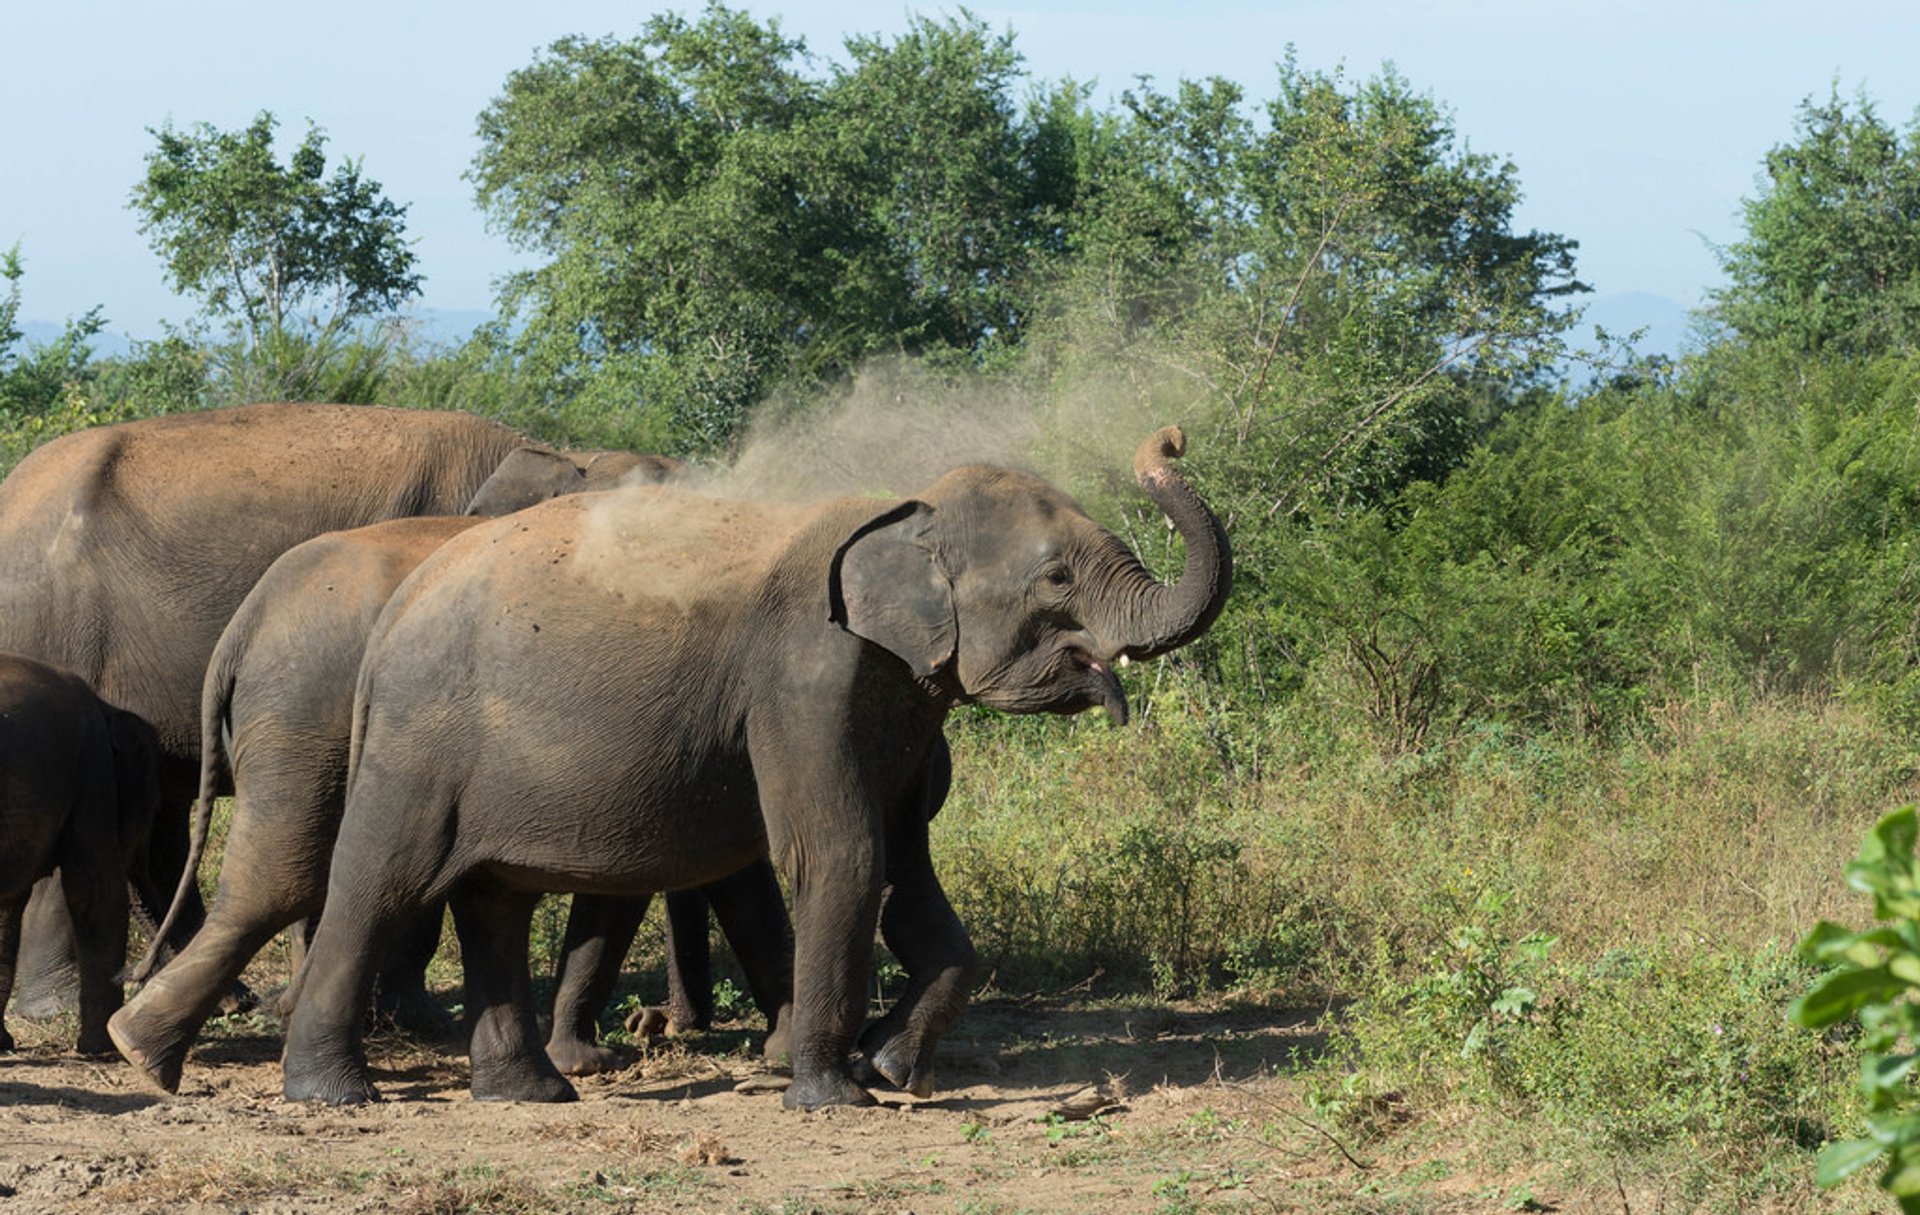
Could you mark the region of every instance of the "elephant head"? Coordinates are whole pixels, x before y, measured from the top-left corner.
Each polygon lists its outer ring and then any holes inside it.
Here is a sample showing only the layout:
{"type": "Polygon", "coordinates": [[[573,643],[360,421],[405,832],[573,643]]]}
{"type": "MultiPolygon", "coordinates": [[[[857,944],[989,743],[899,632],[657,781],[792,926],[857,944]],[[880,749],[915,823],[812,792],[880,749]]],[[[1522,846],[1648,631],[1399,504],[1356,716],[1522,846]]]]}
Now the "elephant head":
{"type": "Polygon", "coordinates": [[[881,645],[908,663],[923,682],[955,703],[978,703],[1012,712],[1070,713],[1102,705],[1119,724],[1127,721],[1127,702],[1114,668],[1169,652],[1199,637],[1218,616],[1232,583],[1230,547],[1220,522],[1168,462],[1184,452],[1183,434],[1171,426],[1150,437],[1136,453],[1135,472],[1143,489],[1173,523],[1187,545],[1184,572],[1174,584],[1159,584],[1121,540],[1097,524],[1065,494],[1029,474],[974,466],[946,474],[923,494],[868,520],[843,543],[835,557],[830,582],[834,620],[848,631],[881,645]]]}
{"type": "Polygon", "coordinates": [[[470,516],[498,517],[562,495],[634,485],[663,483],[680,477],[686,469],[680,461],[664,456],[617,451],[566,452],[528,444],[509,453],[476,492],[464,512],[470,516]]]}

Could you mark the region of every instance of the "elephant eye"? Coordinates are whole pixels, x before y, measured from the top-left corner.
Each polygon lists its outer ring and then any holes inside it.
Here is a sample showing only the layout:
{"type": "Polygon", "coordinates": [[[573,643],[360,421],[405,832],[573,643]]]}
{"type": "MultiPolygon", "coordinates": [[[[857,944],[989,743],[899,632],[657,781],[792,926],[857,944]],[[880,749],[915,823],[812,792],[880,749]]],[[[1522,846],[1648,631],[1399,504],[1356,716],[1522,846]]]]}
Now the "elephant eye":
{"type": "Polygon", "coordinates": [[[1056,564],[1048,567],[1043,574],[1043,579],[1052,587],[1058,589],[1064,589],[1072,585],[1073,577],[1071,570],[1064,565],[1056,564]]]}

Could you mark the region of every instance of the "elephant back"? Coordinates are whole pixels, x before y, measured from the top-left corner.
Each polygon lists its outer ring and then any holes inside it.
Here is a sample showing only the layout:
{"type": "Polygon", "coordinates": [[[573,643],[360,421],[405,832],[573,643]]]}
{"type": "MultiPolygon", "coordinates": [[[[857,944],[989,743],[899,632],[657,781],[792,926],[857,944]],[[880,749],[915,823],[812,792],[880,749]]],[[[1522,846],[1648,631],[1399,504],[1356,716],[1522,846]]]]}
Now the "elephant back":
{"type": "Polygon", "coordinates": [[[457,513],[503,457],[526,440],[507,427],[464,413],[361,406],[260,404],[139,420],[62,436],[31,453],[0,486],[0,646],[73,670],[106,700],[152,721],[170,758],[197,758],[200,676],[224,624],[264,570],[284,551],[318,534],[404,516],[457,513]]]}

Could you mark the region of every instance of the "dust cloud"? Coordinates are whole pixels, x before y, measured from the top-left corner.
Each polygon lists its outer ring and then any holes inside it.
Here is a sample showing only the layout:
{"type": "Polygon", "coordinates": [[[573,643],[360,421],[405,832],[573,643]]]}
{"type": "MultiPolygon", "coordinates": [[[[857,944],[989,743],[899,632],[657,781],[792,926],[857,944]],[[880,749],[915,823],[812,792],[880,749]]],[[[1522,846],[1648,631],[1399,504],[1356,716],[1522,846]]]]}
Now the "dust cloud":
{"type": "Polygon", "coordinates": [[[871,361],[837,390],[803,399],[770,401],[756,411],[730,462],[709,471],[702,490],[716,495],[794,501],[846,495],[908,497],[954,467],[979,462],[1030,470],[1071,491],[1076,484],[1129,476],[1132,456],[1139,443],[1162,425],[1204,425],[1205,396],[1168,373],[1133,364],[1074,376],[1068,381],[955,372],[899,358],[871,361]]]}

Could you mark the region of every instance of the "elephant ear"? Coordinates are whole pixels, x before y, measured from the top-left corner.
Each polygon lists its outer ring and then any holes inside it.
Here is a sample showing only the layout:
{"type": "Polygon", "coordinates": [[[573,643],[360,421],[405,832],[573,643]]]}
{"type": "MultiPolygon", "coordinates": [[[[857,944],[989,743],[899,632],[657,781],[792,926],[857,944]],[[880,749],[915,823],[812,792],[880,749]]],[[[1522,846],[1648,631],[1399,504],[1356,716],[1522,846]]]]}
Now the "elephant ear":
{"type": "Polygon", "coordinates": [[[951,579],[940,560],[932,538],[932,508],[923,502],[908,500],[859,526],[836,550],[828,576],[832,620],[851,633],[883,647],[907,663],[918,677],[928,678],[952,660],[957,644],[957,628],[951,579]]]}

